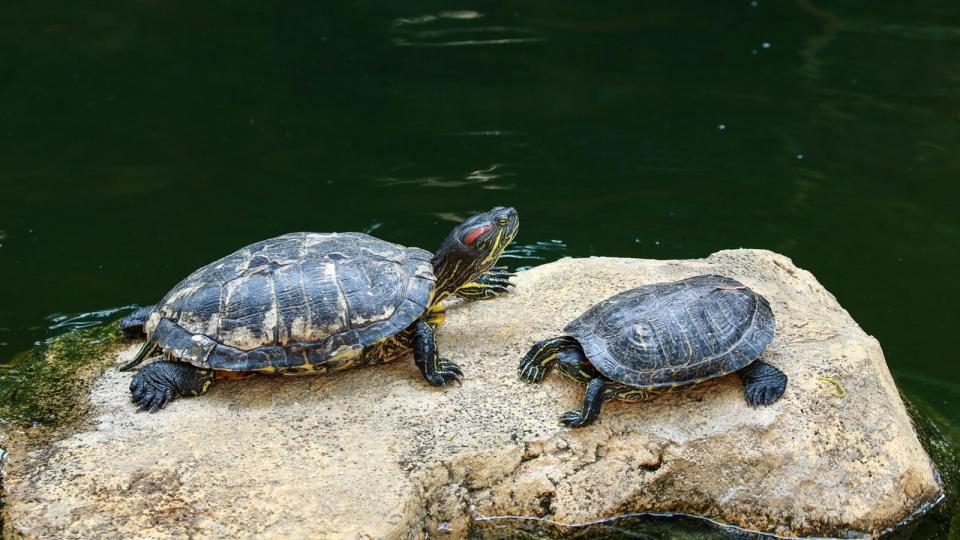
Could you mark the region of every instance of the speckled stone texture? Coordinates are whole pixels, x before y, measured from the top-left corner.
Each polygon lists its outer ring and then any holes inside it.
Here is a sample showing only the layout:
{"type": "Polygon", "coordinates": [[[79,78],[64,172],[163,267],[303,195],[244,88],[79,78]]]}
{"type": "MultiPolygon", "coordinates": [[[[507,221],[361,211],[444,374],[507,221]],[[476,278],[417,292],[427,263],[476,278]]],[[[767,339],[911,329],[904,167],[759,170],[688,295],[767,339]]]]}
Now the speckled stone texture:
{"type": "MultiPolygon", "coordinates": [[[[258,377],[220,382],[204,397],[178,400],[156,415],[135,414],[127,389],[132,374],[109,370],[94,385],[91,416],[83,429],[29,454],[11,442],[5,466],[5,535],[14,536],[250,537],[254,536],[359,538],[460,537],[492,516],[537,516],[568,525],[635,511],[678,511],[704,515],[746,528],[788,535],[878,534],[940,496],[936,472],[917,439],[876,340],[865,334],[811,274],[794,266],[789,259],[765,250],[722,251],[702,260],[666,261],[601,258],[566,259],[520,273],[515,292],[497,300],[451,304],[439,337],[442,354],[460,364],[467,377],[462,387],[431,388],[410,360],[322,377],[258,377]],[[785,396],[771,407],[752,409],[745,403],[740,378],[731,375],[643,403],[607,403],[598,424],[574,432],[558,425],[559,415],[577,406],[582,389],[553,373],[540,385],[524,385],[516,376],[517,363],[534,341],[559,334],[564,325],[595,302],[631,287],[715,272],[741,281],[769,299],[777,320],[777,333],[763,357],[791,378],[785,396]],[[846,397],[822,378],[826,376],[842,383],[846,397]]],[[[115,360],[118,365],[133,354],[132,346],[115,360]]]]}

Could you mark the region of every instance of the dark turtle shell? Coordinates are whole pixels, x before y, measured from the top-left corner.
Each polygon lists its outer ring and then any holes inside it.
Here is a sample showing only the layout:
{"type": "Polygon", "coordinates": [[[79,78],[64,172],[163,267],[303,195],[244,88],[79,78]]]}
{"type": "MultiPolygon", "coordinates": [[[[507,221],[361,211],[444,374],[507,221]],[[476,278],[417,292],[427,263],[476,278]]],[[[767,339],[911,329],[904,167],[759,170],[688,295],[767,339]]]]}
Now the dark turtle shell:
{"type": "Polygon", "coordinates": [[[436,283],[429,251],[401,246],[359,233],[324,234],[300,232],[255,243],[195,271],[174,288],[161,301],[144,326],[148,337],[156,341],[168,355],[200,367],[236,371],[280,369],[290,371],[298,366],[313,366],[343,352],[358,352],[363,347],[404,330],[427,310],[436,283]]]}
{"type": "Polygon", "coordinates": [[[578,340],[591,364],[606,377],[636,387],[662,387],[689,384],[737,371],[757,359],[774,336],[775,320],[767,300],[732,278],[714,275],[702,275],[674,282],[651,284],[618,294],[594,306],[565,328],[565,332],[578,340]]]}

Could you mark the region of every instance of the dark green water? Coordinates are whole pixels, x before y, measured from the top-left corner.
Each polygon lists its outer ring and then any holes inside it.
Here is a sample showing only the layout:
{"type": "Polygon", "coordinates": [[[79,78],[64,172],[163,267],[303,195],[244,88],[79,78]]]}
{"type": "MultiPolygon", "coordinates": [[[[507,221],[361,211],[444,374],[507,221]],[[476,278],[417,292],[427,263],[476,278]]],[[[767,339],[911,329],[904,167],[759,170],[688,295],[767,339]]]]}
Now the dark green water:
{"type": "Polygon", "coordinates": [[[412,1],[387,3],[138,1],[122,3],[75,1],[12,2],[0,16],[0,291],[0,358],[8,358],[59,332],[97,320],[95,311],[154,301],[190,271],[249,242],[295,230],[371,232],[388,240],[433,249],[459,216],[496,205],[516,206],[522,217],[521,233],[507,263],[526,267],[566,256],[606,255],[652,258],[690,258],[733,247],[760,247],[782,252],[816,275],[866,330],[879,338],[898,384],[953,434],[960,423],[960,375],[953,338],[960,321],[960,289],[955,280],[960,244],[960,12],[955,1],[789,2],[560,3],[536,1],[459,3],[412,1]]]}

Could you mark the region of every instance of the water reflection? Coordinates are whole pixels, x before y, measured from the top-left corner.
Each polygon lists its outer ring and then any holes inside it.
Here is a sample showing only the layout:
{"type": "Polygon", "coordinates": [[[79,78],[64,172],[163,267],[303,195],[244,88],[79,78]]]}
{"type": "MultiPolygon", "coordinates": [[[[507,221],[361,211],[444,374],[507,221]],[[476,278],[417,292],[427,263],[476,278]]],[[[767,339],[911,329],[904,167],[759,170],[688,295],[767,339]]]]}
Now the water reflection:
{"type": "Polygon", "coordinates": [[[823,25],[821,33],[813,34],[799,52],[804,61],[800,69],[801,73],[812,81],[820,81],[822,74],[823,62],[820,57],[833,42],[838,32],[842,26],[840,21],[833,13],[816,7],[807,0],[798,0],[797,4],[799,8],[814,17],[821,20],[823,25]]]}
{"type": "Polygon", "coordinates": [[[475,11],[465,10],[463,11],[444,11],[434,14],[425,14],[394,19],[391,24],[396,35],[391,42],[395,45],[405,47],[450,47],[496,45],[530,43],[545,41],[545,37],[534,29],[510,25],[479,25],[485,14],[475,11]]]}
{"type": "Polygon", "coordinates": [[[455,223],[460,223],[466,220],[469,216],[474,214],[467,213],[443,212],[436,212],[430,214],[444,221],[455,223]]]}
{"type": "Polygon", "coordinates": [[[466,172],[461,178],[450,178],[442,176],[427,176],[406,178],[398,177],[387,177],[379,178],[378,181],[389,185],[418,185],[424,187],[453,188],[471,185],[485,184],[480,187],[487,189],[511,189],[513,184],[492,184],[493,182],[506,177],[513,177],[516,173],[507,169],[508,165],[495,163],[487,167],[466,172]]]}

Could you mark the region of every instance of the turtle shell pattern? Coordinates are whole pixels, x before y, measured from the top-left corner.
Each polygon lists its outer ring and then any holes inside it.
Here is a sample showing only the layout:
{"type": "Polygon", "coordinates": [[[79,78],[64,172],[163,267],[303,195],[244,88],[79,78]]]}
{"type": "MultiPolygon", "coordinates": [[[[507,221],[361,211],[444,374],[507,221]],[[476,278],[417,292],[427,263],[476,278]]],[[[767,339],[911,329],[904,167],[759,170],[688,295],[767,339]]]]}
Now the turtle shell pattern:
{"type": "Polygon", "coordinates": [[[732,278],[714,275],[702,275],[674,282],[652,284],[623,292],[595,305],[565,328],[565,332],[578,340],[591,364],[606,377],[631,386],[653,388],[691,384],[739,370],[757,359],[774,336],[775,319],[767,300],[732,278]]]}
{"type": "Polygon", "coordinates": [[[335,360],[350,361],[366,346],[404,330],[427,310],[436,283],[429,251],[397,245],[360,233],[300,233],[288,234],[249,245],[192,273],[163,298],[144,326],[149,338],[155,340],[167,355],[200,367],[236,371],[270,371],[297,372],[324,363],[328,369],[337,369],[335,360]]]}

